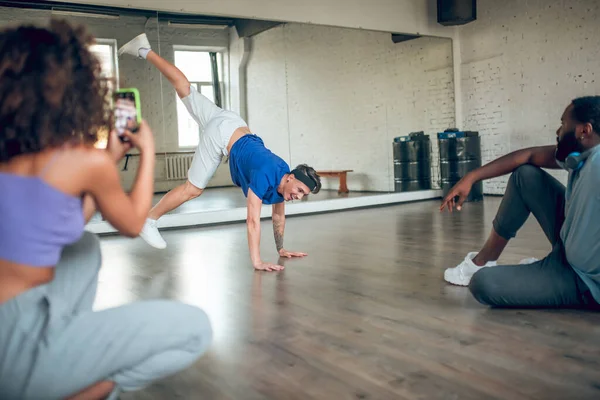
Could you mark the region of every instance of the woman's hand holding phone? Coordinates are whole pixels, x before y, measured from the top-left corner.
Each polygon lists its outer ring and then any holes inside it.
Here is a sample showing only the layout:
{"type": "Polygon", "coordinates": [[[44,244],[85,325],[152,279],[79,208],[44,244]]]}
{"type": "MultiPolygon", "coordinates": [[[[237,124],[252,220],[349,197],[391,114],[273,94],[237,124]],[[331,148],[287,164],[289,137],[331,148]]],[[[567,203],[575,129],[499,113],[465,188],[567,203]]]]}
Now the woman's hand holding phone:
{"type": "MultiPolygon", "coordinates": [[[[136,168],[136,177],[129,193],[124,192],[120,182],[119,173],[114,164],[108,171],[106,167],[107,157],[103,157],[103,161],[94,171],[94,179],[90,179],[91,183],[88,191],[106,220],[122,234],[135,238],[141,231],[145,222],[152,204],[155,160],[155,146],[152,131],[146,122],[142,121],[136,134],[126,130],[122,133],[128,141],[122,141],[116,129],[110,132],[106,152],[116,163],[133,147],[139,148],[140,153],[139,162],[136,168]]],[[[89,221],[94,211],[93,203],[86,201],[84,214],[89,221]]]]}
{"type": "Polygon", "coordinates": [[[142,121],[135,134],[130,131],[126,129],[123,134],[127,141],[140,150],[141,153],[154,153],[155,145],[152,131],[144,119],[142,121]]]}
{"type": "Polygon", "coordinates": [[[135,134],[126,129],[121,137],[116,130],[113,130],[109,133],[107,145],[106,149],[115,162],[119,162],[133,146],[139,149],[141,153],[154,153],[155,145],[152,131],[144,119],[135,134]],[[128,140],[122,140],[124,136],[128,140]]]}
{"type": "Polygon", "coordinates": [[[123,141],[119,136],[116,130],[112,130],[109,134],[108,139],[106,151],[110,154],[114,161],[118,163],[126,154],[132,147],[132,144],[129,142],[123,141]]]}

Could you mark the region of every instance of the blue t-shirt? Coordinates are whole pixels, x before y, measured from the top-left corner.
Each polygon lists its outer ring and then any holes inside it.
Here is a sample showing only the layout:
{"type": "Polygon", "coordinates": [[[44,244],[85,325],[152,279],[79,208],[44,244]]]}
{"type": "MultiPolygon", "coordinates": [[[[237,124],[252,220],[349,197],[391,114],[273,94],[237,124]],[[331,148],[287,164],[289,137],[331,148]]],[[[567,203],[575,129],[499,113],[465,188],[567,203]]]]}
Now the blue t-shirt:
{"type": "MultiPolygon", "coordinates": [[[[569,171],[568,183],[566,188],[565,219],[560,234],[565,250],[567,261],[589,288],[595,300],[600,304],[600,225],[599,221],[600,211],[600,144],[583,154],[588,156],[582,168],[576,171],[569,171]]],[[[565,170],[564,164],[557,161],[565,170]]]]}
{"type": "Polygon", "coordinates": [[[231,177],[234,184],[242,188],[244,194],[247,198],[249,188],[261,199],[263,204],[272,204],[284,202],[284,198],[276,191],[283,177],[290,172],[290,168],[286,162],[266,148],[262,139],[255,135],[248,134],[240,138],[233,146],[231,150],[229,162],[231,177]]]}

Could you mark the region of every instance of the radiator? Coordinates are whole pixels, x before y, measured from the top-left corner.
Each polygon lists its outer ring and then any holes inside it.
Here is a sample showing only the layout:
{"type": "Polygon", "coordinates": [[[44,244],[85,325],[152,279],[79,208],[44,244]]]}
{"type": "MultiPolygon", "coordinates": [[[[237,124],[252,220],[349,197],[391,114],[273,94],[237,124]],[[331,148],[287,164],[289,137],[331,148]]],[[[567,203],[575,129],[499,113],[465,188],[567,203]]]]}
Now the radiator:
{"type": "Polygon", "coordinates": [[[193,159],[194,154],[185,154],[181,155],[166,155],[166,180],[182,180],[187,178],[187,173],[189,169],[193,159]]]}

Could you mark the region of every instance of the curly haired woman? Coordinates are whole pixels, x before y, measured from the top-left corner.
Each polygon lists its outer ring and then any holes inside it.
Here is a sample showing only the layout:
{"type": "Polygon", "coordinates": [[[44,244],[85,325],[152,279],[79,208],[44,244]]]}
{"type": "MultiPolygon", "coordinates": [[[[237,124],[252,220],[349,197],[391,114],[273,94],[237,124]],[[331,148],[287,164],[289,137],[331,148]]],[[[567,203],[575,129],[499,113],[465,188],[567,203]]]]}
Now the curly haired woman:
{"type": "Polygon", "coordinates": [[[100,64],[87,48],[94,40],[81,28],[74,28],[62,21],[51,21],[49,28],[22,26],[0,31],[0,194],[0,368],[0,397],[32,399],[100,399],[115,396],[119,390],[139,390],[155,380],[174,373],[190,365],[205,352],[211,340],[212,331],[206,314],[198,308],[171,301],[145,301],[96,312],[92,311],[101,260],[99,240],[83,227],[97,209],[123,235],[134,237],[140,233],[151,205],[153,189],[154,142],[151,130],[144,121],[136,133],[126,132],[127,142],[122,142],[114,131],[110,133],[106,151],[94,148],[100,130],[113,126],[106,81],[100,78],[100,64]],[[132,145],[139,149],[141,156],[136,180],[129,195],[122,190],[116,164],[132,145]]]}

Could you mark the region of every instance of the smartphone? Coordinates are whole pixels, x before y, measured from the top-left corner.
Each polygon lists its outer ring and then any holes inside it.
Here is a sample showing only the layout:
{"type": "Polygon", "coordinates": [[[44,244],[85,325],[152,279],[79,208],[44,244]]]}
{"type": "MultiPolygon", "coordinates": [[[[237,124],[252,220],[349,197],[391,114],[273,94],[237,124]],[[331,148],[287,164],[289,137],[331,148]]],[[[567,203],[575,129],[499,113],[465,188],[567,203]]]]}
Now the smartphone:
{"type": "Polygon", "coordinates": [[[135,88],[118,89],[113,95],[114,105],[115,129],[119,137],[121,137],[126,129],[132,132],[136,132],[142,120],[140,98],[138,90],[135,88]]]}

